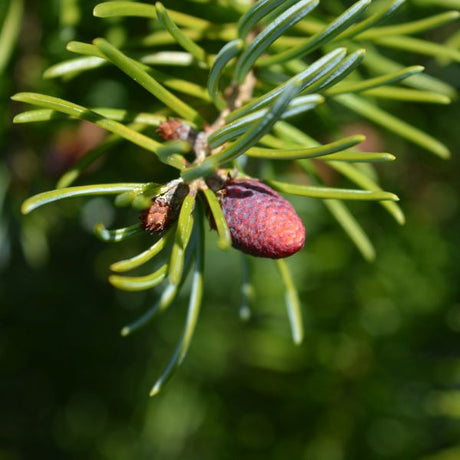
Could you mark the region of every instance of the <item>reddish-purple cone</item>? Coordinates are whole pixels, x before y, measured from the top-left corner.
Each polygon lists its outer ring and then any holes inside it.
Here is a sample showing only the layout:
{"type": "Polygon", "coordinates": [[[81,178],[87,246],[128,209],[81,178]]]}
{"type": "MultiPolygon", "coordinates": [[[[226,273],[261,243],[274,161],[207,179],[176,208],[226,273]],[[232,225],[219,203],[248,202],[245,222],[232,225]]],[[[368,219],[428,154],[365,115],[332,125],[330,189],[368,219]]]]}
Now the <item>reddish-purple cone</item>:
{"type": "Polygon", "coordinates": [[[255,179],[246,178],[229,180],[221,192],[221,206],[231,234],[233,247],[253,256],[264,257],[275,259],[288,257],[301,249],[305,241],[305,229],[301,220],[290,203],[268,186],[255,179]]]}

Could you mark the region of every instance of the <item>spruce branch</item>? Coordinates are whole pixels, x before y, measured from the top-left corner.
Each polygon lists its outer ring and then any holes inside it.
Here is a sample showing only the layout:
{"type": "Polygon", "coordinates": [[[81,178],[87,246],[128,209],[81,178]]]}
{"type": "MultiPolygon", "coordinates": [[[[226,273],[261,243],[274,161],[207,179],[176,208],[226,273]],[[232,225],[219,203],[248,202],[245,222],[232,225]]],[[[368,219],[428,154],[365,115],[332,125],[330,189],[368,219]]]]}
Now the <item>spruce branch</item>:
{"type": "MultiPolygon", "coordinates": [[[[113,195],[115,207],[129,206],[140,216],[140,222],[110,230],[99,224],[95,229],[96,236],[106,242],[123,242],[141,233],[151,232],[152,242],[138,254],[112,263],[109,282],[117,288],[134,292],[161,286],[160,296],[142,316],[121,330],[125,337],[171,306],[183,288],[188,275],[192,271],[188,311],[183,332],[170,361],[150,392],[155,396],[186,356],[195,329],[204,293],[205,220],[217,231],[219,248],[227,250],[232,246],[243,253],[240,317],[250,317],[250,307],[255,307],[249,256],[274,258],[283,288],[293,342],[299,344],[303,339],[302,306],[285,258],[300,250],[305,242],[305,227],[291,204],[277,192],[321,201],[368,262],[376,257],[370,237],[345,204],[346,200],[377,201],[400,224],[405,222],[396,194],[386,191],[358,165],[394,161],[393,153],[359,151],[364,135],[342,137],[332,132],[327,142],[321,143],[309,129],[303,114],[316,117],[316,108],[322,104],[333,117],[338,105],[445,159],[451,153],[441,141],[379,106],[379,100],[447,104],[456,95],[453,87],[425,73],[423,65],[408,65],[385,56],[386,49],[409,51],[442,58],[447,62],[460,60],[459,52],[451,42],[439,44],[413,36],[458,19],[458,11],[446,12],[404,23],[384,24],[390,18],[396,22],[403,0],[387,1],[375,8],[370,0],[360,0],[335,15],[319,0],[260,0],[246,5],[229,5],[241,15],[239,21],[220,24],[163,5],[122,1],[102,2],[93,9],[97,18],[140,18],[151,23],[153,32],[146,36],[127,38],[119,47],[102,37],[90,43],[71,41],[66,48],[79,57],[54,64],[45,71],[44,78],[74,77],[112,65],[146,90],[145,108],[140,113],[127,108],[87,107],[62,99],[38,93],[18,93],[12,99],[38,108],[17,114],[15,123],[56,123],[67,119],[85,120],[98,125],[110,133],[101,143],[74,164],[59,180],[57,188],[26,199],[21,210],[26,214],[43,205],[71,197],[113,195]],[[123,140],[151,153],[170,170],[173,177],[158,184],[146,176],[144,183],[127,182],[69,186],[79,180],[90,164],[118,146],[123,140]],[[250,177],[251,166],[261,161],[273,165],[274,176],[250,177]],[[335,170],[340,179],[354,186],[325,183],[318,168],[335,170]],[[295,182],[278,174],[281,159],[299,173],[295,182]],[[133,276],[124,274],[140,268],[147,274],[133,276]],[[158,128],[153,136],[147,129],[152,126],[158,128]]],[[[0,68],[9,55],[18,20],[18,12],[10,11],[0,33],[10,38],[0,43],[0,68]]]]}

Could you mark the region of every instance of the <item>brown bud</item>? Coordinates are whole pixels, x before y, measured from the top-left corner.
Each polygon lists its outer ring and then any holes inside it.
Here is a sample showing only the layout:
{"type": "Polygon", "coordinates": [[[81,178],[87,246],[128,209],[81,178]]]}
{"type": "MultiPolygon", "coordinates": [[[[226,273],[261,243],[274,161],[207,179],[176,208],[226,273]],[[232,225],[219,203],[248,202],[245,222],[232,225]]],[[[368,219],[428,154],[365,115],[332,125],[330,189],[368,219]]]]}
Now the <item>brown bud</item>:
{"type": "Polygon", "coordinates": [[[164,122],[160,123],[159,128],[158,126],[157,132],[163,140],[173,140],[182,139],[187,136],[189,128],[179,121],[180,120],[171,119],[164,122]]]}
{"type": "Polygon", "coordinates": [[[151,233],[158,233],[167,229],[177,220],[182,203],[190,188],[184,184],[180,184],[175,186],[165,193],[152,198],[152,205],[142,213],[140,217],[143,228],[151,233]]]}

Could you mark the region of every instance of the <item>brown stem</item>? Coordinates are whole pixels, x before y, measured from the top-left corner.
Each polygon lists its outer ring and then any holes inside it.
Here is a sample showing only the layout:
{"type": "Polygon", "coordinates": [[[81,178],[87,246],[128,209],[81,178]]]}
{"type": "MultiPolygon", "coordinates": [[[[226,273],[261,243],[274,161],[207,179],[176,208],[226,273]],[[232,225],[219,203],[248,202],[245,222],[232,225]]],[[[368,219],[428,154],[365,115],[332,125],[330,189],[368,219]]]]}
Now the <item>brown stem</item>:
{"type": "Polygon", "coordinates": [[[227,89],[229,94],[227,98],[227,106],[220,114],[216,120],[207,131],[208,134],[216,130],[225,125],[227,116],[234,110],[242,106],[244,102],[250,99],[257,81],[252,70],[246,77],[244,82],[239,85],[235,83],[227,89]]]}

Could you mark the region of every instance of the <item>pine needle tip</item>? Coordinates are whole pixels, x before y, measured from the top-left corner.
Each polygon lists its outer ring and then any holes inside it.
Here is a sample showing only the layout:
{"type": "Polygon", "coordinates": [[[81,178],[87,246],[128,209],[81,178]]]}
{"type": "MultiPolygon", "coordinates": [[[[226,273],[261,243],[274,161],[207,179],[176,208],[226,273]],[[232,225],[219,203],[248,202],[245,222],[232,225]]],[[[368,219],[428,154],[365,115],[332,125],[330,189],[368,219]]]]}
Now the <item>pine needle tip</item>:
{"type": "Polygon", "coordinates": [[[153,388],[151,390],[149,394],[150,398],[151,397],[157,396],[161,389],[161,387],[157,384],[155,384],[153,388]]]}
{"type": "Polygon", "coordinates": [[[394,216],[397,223],[402,226],[403,225],[405,225],[406,221],[406,219],[404,214],[400,209],[395,216],[394,216]]]}
{"type": "Polygon", "coordinates": [[[364,258],[367,262],[372,263],[375,261],[376,257],[376,253],[374,249],[372,248],[368,248],[365,253],[364,251],[362,254],[364,258]]]}
{"type": "Polygon", "coordinates": [[[114,262],[116,263],[112,263],[109,267],[110,270],[113,271],[118,272],[119,264],[118,262],[114,262]]]}
{"type": "Polygon", "coordinates": [[[294,345],[299,346],[303,343],[303,334],[299,333],[298,333],[293,336],[293,341],[294,345]]]}
{"type": "Polygon", "coordinates": [[[446,159],[446,160],[451,158],[451,153],[449,149],[445,148],[443,149],[439,149],[438,151],[439,155],[442,159],[446,159]]]}
{"type": "Polygon", "coordinates": [[[115,287],[119,287],[119,283],[120,277],[116,275],[110,275],[108,278],[109,283],[113,286],[115,287]]]}
{"type": "Polygon", "coordinates": [[[27,200],[23,202],[21,206],[21,212],[23,215],[27,215],[32,209],[29,204],[28,201],[29,200],[27,200]]]}
{"type": "Polygon", "coordinates": [[[99,37],[92,40],[94,41],[92,41],[93,45],[94,45],[99,48],[100,45],[107,42],[106,41],[104,38],[99,37]]]}
{"type": "Polygon", "coordinates": [[[217,244],[219,248],[220,249],[226,251],[230,249],[231,245],[226,239],[219,239],[217,244]]]}

